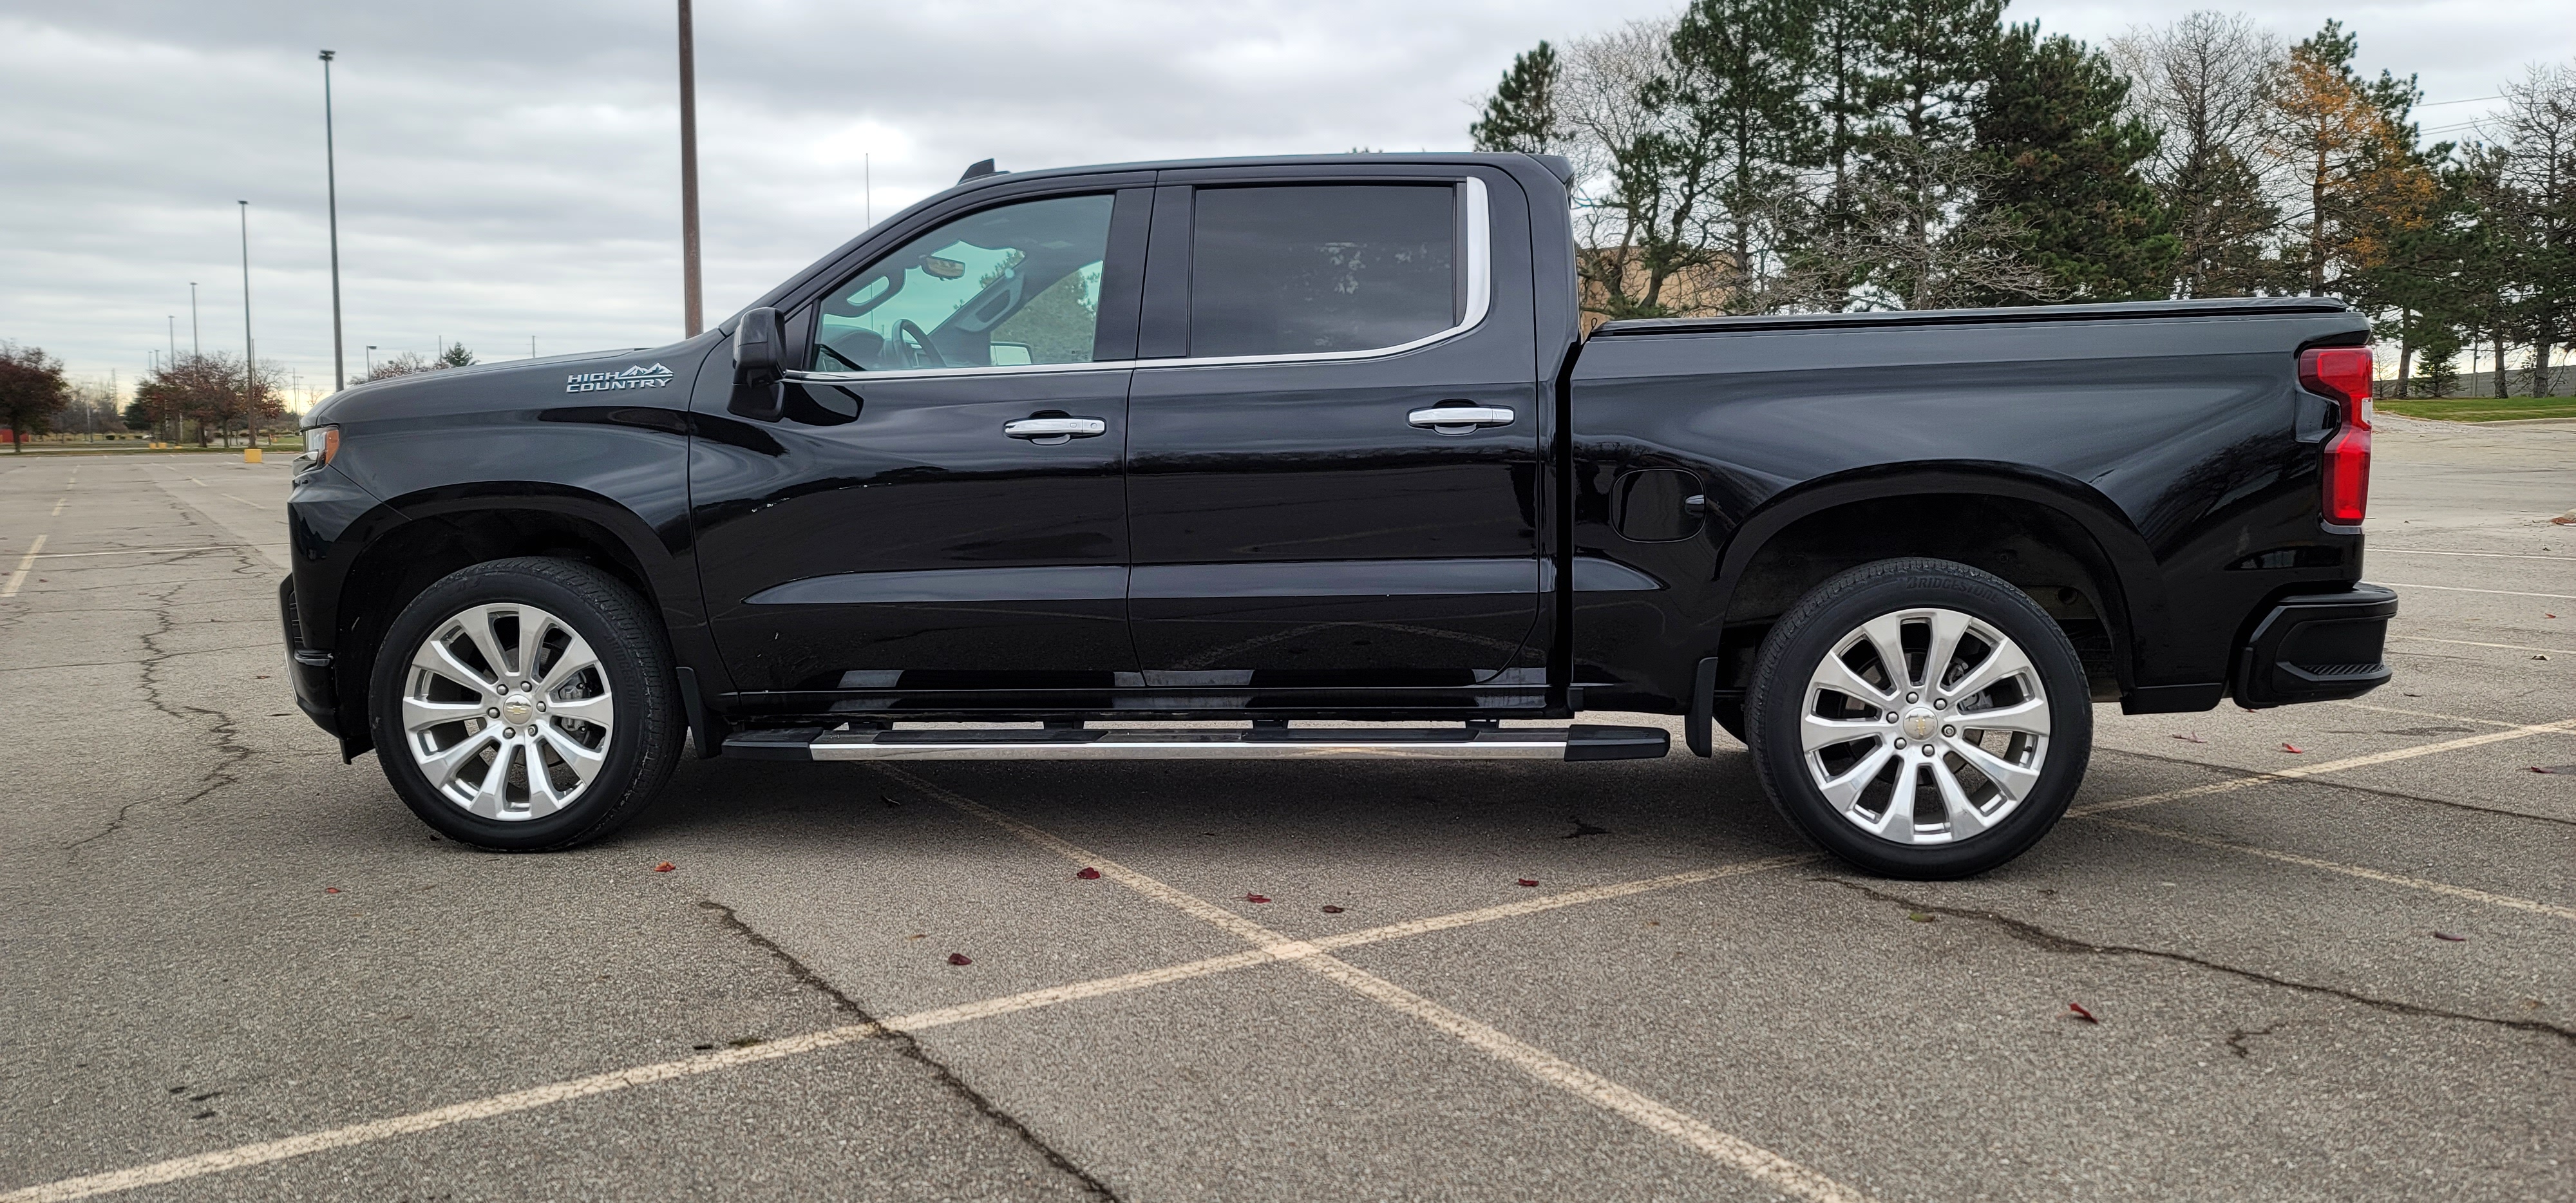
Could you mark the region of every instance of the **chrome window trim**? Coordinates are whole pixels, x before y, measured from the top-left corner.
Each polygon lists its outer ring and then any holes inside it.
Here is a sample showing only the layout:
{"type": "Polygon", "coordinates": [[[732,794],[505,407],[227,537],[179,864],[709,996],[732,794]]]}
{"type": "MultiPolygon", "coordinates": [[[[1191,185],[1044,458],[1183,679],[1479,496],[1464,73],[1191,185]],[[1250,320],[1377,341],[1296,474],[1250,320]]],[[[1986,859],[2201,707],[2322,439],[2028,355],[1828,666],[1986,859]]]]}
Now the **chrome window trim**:
{"type": "Polygon", "coordinates": [[[1184,357],[1050,364],[994,366],[866,372],[783,371],[783,378],[792,382],[851,386],[874,381],[995,376],[1016,376],[1064,372],[1364,361],[1406,354],[1470,333],[1479,327],[1492,309],[1492,222],[1488,192],[1483,180],[1471,175],[1460,180],[1466,191],[1463,238],[1466,255],[1466,306],[1459,322],[1448,328],[1398,345],[1349,351],[1213,357],[1184,357]]]}

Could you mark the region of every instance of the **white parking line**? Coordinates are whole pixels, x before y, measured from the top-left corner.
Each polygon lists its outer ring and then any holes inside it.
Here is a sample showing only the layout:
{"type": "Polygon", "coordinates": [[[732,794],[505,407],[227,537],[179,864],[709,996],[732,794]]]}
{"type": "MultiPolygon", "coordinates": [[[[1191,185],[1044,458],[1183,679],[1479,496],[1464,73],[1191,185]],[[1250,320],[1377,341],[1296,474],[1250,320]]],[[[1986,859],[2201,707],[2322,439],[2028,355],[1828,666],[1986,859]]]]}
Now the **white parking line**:
{"type": "MultiPolygon", "coordinates": [[[[2334,702],[2328,704],[2381,713],[2436,719],[2479,726],[2507,729],[2518,729],[2525,725],[2515,722],[2401,708],[2346,700],[2334,702]]],[[[2568,733],[2576,733],[2575,728],[2568,733]]]]}
{"type": "Polygon", "coordinates": [[[2379,581],[2374,583],[2400,588],[2410,588],[2538,598],[2560,600],[2576,600],[2576,595],[2572,595],[2432,585],[2386,581],[2379,581]]]}
{"type": "Polygon", "coordinates": [[[914,1032],[1140,990],[1271,964],[1323,956],[1324,952],[1808,863],[1812,854],[1767,858],[1548,895],[1503,905],[1379,926],[1305,941],[1283,940],[1242,951],[1163,967],[931,1009],[879,1022],[839,1026],[737,1049],[607,1072],[393,1117],[0,1192],[0,1203],[59,1203],[231,1171],[543,1107],[639,1086],[713,1073],[836,1047],[895,1031],[914,1032]]]}
{"type": "Polygon", "coordinates": [[[242,549],[253,548],[252,544],[206,545],[191,547],[131,549],[69,553],[53,553],[36,557],[42,559],[79,558],[104,556],[189,553],[204,551],[242,549]]]}
{"type": "MultiPolygon", "coordinates": [[[[1288,961],[1393,1010],[1418,1019],[1530,1077],[1709,1156],[1779,1192],[1820,1203],[1858,1203],[1867,1196],[1829,1176],[1752,1143],[1341,960],[1318,952],[1288,961]]],[[[897,768],[874,764],[876,771],[1077,863],[1098,869],[1102,876],[1262,947],[1308,945],[1136,870],[1130,869],[897,768]]]]}
{"type": "Polygon", "coordinates": [[[48,536],[40,534],[33,541],[4,585],[0,587],[0,599],[17,596],[48,536]]]}
{"type": "Polygon", "coordinates": [[[2398,554],[2488,558],[2514,558],[2576,562],[2576,556],[2546,555],[2523,553],[2498,553],[2405,549],[2374,546],[2367,549],[2367,555],[2398,554]]]}
{"type": "Polygon", "coordinates": [[[2568,655],[2576,655],[2576,652],[2558,649],[2499,643],[2450,639],[2399,634],[2390,634],[2389,638],[2445,644],[2568,655]]]}
{"type": "Polygon", "coordinates": [[[2125,829],[2211,848],[2245,853],[2314,869],[2576,922],[2576,908],[2508,896],[2421,878],[2397,874],[2257,846],[2232,842],[2118,818],[2094,816],[2094,821],[2125,829]]]}
{"type": "Polygon", "coordinates": [[[2512,740],[2539,734],[2576,730],[2576,718],[2543,724],[2523,725],[2447,741],[2362,755],[2305,766],[2278,770],[2147,795],[2073,807],[2066,812],[2071,817],[2084,817],[2200,796],[2238,791],[2278,781],[2303,779],[2323,774],[2512,740]]]}

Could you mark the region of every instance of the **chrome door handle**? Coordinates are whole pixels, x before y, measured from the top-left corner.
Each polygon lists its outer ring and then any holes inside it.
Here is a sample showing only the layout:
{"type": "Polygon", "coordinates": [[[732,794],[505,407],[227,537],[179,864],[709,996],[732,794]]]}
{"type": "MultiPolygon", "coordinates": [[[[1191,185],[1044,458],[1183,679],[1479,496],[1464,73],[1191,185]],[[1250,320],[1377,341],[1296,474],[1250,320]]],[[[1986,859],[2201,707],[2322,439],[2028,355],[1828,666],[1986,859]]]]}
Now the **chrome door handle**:
{"type": "Polygon", "coordinates": [[[1028,440],[1041,445],[1058,445],[1076,438],[1098,437],[1106,433],[1106,421],[1095,418],[1063,417],[1033,417],[1006,422],[1002,430],[1008,437],[1028,440]]]}
{"type": "Polygon", "coordinates": [[[1510,425],[1515,419],[1515,412],[1510,408],[1495,406],[1448,406],[1426,408],[1413,411],[1407,416],[1409,424],[1418,428],[1426,428],[1443,435],[1464,435],[1481,427],[1510,425]]]}

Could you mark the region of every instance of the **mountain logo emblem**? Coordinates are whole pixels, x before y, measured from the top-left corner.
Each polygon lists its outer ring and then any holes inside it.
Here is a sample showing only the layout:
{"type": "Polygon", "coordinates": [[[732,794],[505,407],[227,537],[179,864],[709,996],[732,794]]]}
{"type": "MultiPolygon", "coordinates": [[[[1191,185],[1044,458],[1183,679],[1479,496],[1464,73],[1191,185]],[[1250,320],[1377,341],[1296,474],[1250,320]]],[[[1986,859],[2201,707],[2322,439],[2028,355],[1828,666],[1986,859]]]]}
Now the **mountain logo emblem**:
{"type": "Polygon", "coordinates": [[[570,374],[564,389],[566,393],[658,388],[668,387],[674,378],[674,373],[664,364],[657,362],[650,365],[632,365],[620,371],[604,371],[570,374]]]}

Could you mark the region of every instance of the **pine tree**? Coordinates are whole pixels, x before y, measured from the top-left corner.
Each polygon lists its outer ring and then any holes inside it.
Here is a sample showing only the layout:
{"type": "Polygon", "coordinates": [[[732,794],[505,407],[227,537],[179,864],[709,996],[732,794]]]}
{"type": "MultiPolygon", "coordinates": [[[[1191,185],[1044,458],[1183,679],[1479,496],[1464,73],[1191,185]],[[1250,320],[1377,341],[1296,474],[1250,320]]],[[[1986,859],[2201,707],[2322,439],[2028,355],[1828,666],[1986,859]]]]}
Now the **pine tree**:
{"type": "Polygon", "coordinates": [[[1800,169],[1817,162],[1823,147],[1803,99],[1815,56],[1812,41],[1816,0],[1693,0],[1672,35],[1675,104],[1684,122],[1710,150],[1712,180],[1709,231],[1724,264],[1720,307],[1729,312],[1763,312],[1777,303],[1770,290],[1778,265],[1774,251],[1792,219],[1800,169]]]}
{"type": "Polygon", "coordinates": [[[2358,40],[2330,19],[2319,33],[2295,46],[2274,81],[2271,100],[2277,123],[2271,151],[2291,174],[2304,201],[2304,213],[2293,229],[2296,246],[2284,252],[2285,266],[2297,273],[2283,283],[2313,295],[2340,295],[2367,307],[2378,307],[2372,270],[2386,261],[2398,236],[2421,225],[2437,191],[2432,175],[2415,147],[2415,132],[2407,113],[2420,97],[2412,76],[2402,81],[2384,72],[2378,81],[2363,80],[2351,68],[2358,40]]]}
{"type": "Polygon", "coordinates": [[[1468,128],[1475,150],[1492,152],[1553,153],[1561,150],[1565,132],[1559,106],[1561,70],[1554,47],[1544,39],[1531,50],[1517,55],[1486,103],[1483,116],[1468,128]]]}
{"type": "Polygon", "coordinates": [[[435,362],[437,367],[446,368],[473,366],[477,361],[476,357],[459,341],[448,346],[441,351],[435,362]]]}
{"type": "MultiPolygon", "coordinates": [[[[1995,171],[1976,203],[2004,214],[2023,231],[2020,251],[2069,298],[2096,300],[2161,299],[2171,294],[2171,270],[2178,246],[2167,215],[2139,168],[2157,149],[2157,135],[2144,121],[2123,111],[2130,83],[2105,56],[2064,35],[2042,35],[2032,23],[2012,26],[1994,45],[1987,64],[1988,83],[1972,114],[1976,143],[1995,171]]],[[[2029,298],[1994,293],[1992,303],[2016,303],[2029,298]]]]}
{"type": "MultiPolygon", "coordinates": [[[[1948,230],[1948,220],[1972,199],[1983,174],[1974,160],[1970,114],[1982,88],[1981,68],[2001,33],[2003,0],[1886,0],[1873,34],[1873,71],[1866,96],[1872,117],[1863,142],[1867,150],[1862,245],[1884,265],[1876,282],[1886,297],[1916,308],[1953,301],[1960,268],[1998,262],[1990,230],[1948,230]]],[[[1992,274],[1987,286],[2006,283],[2005,272],[1992,274]]]]}

